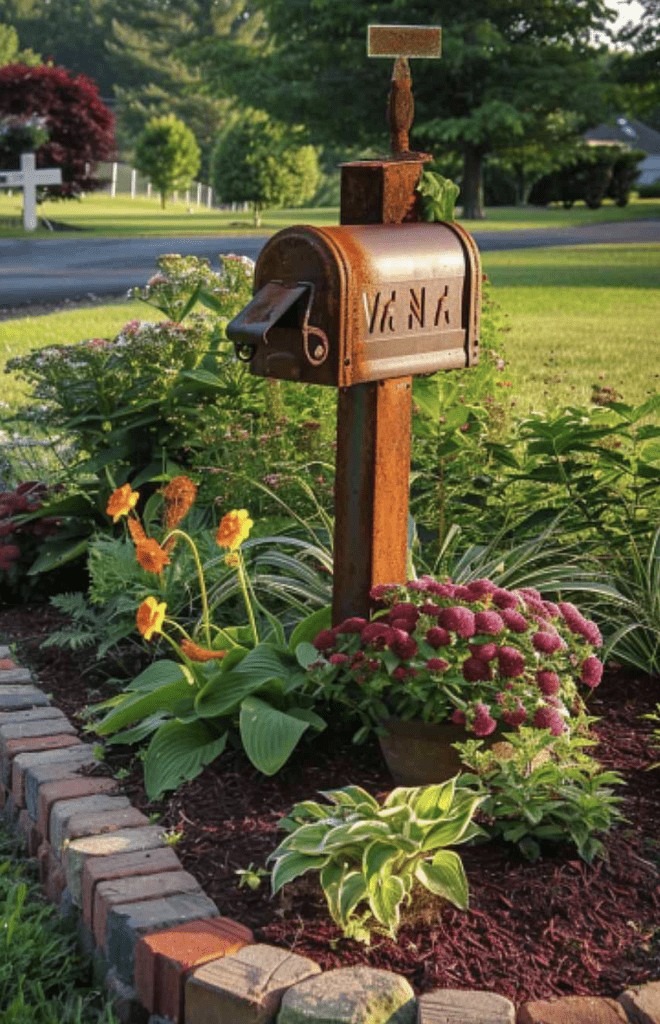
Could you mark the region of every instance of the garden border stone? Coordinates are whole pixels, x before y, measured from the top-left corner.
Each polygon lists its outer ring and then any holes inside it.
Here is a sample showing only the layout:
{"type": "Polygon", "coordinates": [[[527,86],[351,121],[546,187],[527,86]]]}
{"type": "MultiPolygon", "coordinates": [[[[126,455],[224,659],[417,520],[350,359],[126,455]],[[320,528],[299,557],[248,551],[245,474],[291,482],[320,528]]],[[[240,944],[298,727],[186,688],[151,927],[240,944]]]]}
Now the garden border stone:
{"type": "MultiPolygon", "coordinates": [[[[48,899],[57,904],[63,915],[76,918],[80,947],[93,958],[95,977],[104,983],[120,1024],[283,1024],[381,1024],[381,1018],[369,1012],[370,976],[385,975],[392,990],[404,993],[407,981],[395,973],[367,968],[339,968],[325,973],[312,961],[282,949],[254,943],[252,933],[240,923],[220,917],[216,905],[202,892],[107,906],[107,958],[89,926],[98,885],[117,879],[138,878],[166,871],[184,872],[175,852],[168,848],[158,827],[141,824],[146,819],[136,811],[135,826],[65,841],[57,850],[45,838],[37,848],[41,883],[48,899]],[[365,991],[355,1003],[353,1016],[328,1016],[327,1008],[339,977],[360,978],[365,991]],[[259,998],[277,979],[278,963],[292,967],[272,1000],[259,998]],[[200,942],[190,939],[189,948],[180,947],[187,932],[204,935],[200,942]],[[319,1015],[311,1011],[309,991],[318,994],[319,1015]],[[240,975],[244,998],[237,999],[237,979],[240,975]],[[274,973],[271,979],[264,969],[269,962],[274,973]]],[[[660,1024],[660,980],[625,990],[617,999],[568,996],[525,1003],[516,1009],[510,1001],[492,992],[442,989],[402,1003],[382,1024],[409,1024],[441,1024],[500,1024],[591,1024],[614,1021],[636,1024],[660,1024]]],[[[80,793],[78,769],[94,761],[93,748],[78,739],[75,746],[50,748],[47,729],[41,750],[22,746],[24,740],[7,740],[4,752],[5,781],[0,787],[0,813],[9,827],[17,828],[33,850],[40,835],[38,809],[46,807],[59,779],[65,784],[62,792],[80,793]]],[[[0,645],[0,724],[63,720],[45,693],[32,684],[33,674],[16,666],[8,647],[0,645]]],[[[78,807],[78,819],[97,817],[82,814],[88,803],[78,807]]],[[[60,801],[75,805],[76,798],[60,801]]],[[[74,736],[60,733],[69,742],[74,736]]]]}

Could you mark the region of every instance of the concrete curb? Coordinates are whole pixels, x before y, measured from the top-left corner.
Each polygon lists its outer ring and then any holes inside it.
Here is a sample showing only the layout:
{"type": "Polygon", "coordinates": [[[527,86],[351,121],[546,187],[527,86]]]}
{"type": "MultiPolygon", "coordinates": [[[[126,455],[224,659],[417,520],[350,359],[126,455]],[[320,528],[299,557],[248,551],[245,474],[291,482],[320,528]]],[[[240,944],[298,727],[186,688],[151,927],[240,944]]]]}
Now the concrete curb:
{"type": "Polygon", "coordinates": [[[150,826],[136,809],[119,805],[114,782],[79,775],[80,766],[94,761],[91,749],[76,738],[28,673],[12,662],[10,649],[0,645],[0,756],[5,773],[0,788],[0,809],[6,825],[24,837],[29,857],[39,856],[40,880],[47,897],[77,924],[81,948],[93,958],[95,977],[106,986],[121,1024],[430,1024],[660,1024],[660,980],[624,991],[617,1000],[574,996],[529,1002],[517,1008],[507,999],[492,992],[443,989],[416,997],[405,979],[395,973],[360,967],[323,972],[313,961],[276,947],[255,943],[251,930],[225,917],[182,866],[156,826],[150,826]],[[54,721],[65,727],[55,731],[54,721]]]}

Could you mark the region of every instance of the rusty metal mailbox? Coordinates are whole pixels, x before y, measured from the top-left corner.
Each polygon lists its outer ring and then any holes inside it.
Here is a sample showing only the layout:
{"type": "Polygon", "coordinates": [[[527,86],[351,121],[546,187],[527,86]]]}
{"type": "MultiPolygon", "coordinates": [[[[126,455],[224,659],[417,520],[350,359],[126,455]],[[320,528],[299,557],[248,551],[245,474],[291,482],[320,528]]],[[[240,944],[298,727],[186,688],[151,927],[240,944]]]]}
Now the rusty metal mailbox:
{"type": "Polygon", "coordinates": [[[266,243],[258,258],[255,274],[255,297],[227,327],[227,336],[235,343],[238,355],[249,362],[253,373],[267,377],[343,387],[385,379],[464,367],[477,363],[482,269],[478,250],[470,234],[455,223],[403,223],[327,227],[297,226],[281,230],[266,243]]]}

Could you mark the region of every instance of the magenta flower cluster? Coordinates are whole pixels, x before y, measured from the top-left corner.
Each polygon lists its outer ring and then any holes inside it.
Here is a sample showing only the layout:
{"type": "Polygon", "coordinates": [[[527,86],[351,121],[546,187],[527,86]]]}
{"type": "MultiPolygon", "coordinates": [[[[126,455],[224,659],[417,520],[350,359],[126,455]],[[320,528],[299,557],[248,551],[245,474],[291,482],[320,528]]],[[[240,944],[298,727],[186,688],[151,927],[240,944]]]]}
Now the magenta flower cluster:
{"type": "Polygon", "coordinates": [[[347,704],[367,722],[376,723],[392,715],[438,722],[450,720],[481,738],[498,729],[514,730],[523,725],[549,729],[553,736],[569,732],[574,719],[585,711],[579,688],[593,689],[601,680],[603,666],[594,651],[603,645],[598,627],[572,604],[547,602],[535,588],[504,589],[487,579],[474,580],[464,585],[425,577],[401,585],[383,585],[373,588],[371,596],[377,607],[370,621],[356,616],[318,634],[314,642],[320,658],[309,668],[315,679],[323,684],[326,694],[347,704]]]}

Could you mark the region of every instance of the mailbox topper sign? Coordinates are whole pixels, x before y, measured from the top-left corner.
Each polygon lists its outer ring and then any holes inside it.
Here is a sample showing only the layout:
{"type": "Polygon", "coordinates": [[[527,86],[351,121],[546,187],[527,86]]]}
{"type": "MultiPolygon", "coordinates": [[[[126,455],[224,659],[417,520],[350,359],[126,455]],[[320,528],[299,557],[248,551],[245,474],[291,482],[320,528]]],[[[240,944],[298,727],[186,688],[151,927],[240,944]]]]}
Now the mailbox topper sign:
{"type": "Polygon", "coordinates": [[[228,325],[227,332],[256,375],[342,387],[405,375],[473,366],[478,360],[478,329],[481,274],[478,251],[470,235],[456,223],[402,225],[355,225],[330,228],[303,226],[284,229],[268,241],[258,258],[254,300],[228,325]]]}

